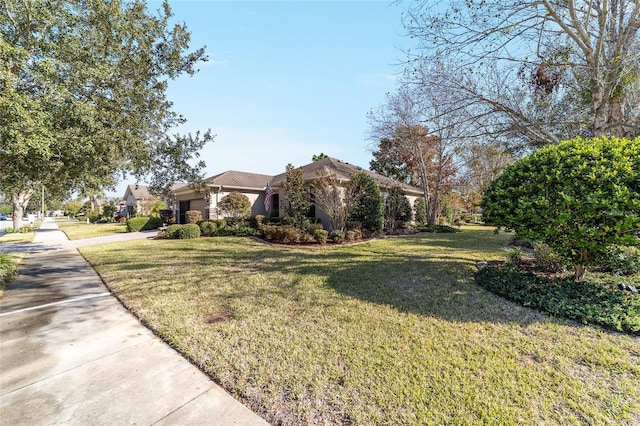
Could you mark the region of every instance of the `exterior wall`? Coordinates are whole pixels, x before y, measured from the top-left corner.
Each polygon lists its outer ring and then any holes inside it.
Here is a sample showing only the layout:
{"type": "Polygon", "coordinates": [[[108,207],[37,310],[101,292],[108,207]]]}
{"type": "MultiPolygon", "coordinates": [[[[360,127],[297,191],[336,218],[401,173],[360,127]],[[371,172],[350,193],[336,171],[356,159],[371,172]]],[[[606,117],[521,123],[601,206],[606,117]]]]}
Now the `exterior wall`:
{"type": "Polygon", "coordinates": [[[209,210],[211,219],[216,219],[224,217],[218,209],[218,205],[221,199],[232,192],[239,192],[247,197],[251,205],[251,215],[266,215],[266,211],[264,205],[264,201],[265,195],[264,191],[238,191],[223,190],[211,193],[210,202],[210,208],[209,210]]]}
{"type": "Polygon", "coordinates": [[[206,209],[206,201],[203,196],[202,198],[195,199],[191,199],[190,202],[190,210],[196,210],[201,212],[203,220],[208,218],[208,211],[204,210],[206,209]]]}
{"type": "Polygon", "coordinates": [[[185,194],[177,194],[175,197],[174,211],[174,215],[176,222],[181,224],[186,223],[184,219],[185,209],[181,209],[181,204],[188,201],[189,202],[189,206],[188,210],[198,210],[201,212],[203,219],[208,218],[208,211],[204,208],[206,208],[206,201],[203,194],[199,194],[199,198],[194,198],[193,193],[187,193],[185,194]]]}

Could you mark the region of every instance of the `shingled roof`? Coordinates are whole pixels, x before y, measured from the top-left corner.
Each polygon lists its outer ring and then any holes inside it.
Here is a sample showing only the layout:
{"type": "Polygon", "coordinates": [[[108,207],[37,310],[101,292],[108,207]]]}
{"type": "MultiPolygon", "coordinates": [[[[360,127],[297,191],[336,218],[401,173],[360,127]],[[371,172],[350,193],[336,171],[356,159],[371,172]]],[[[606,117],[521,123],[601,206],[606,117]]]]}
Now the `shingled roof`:
{"type": "MultiPolygon", "coordinates": [[[[302,167],[303,173],[303,180],[306,182],[316,179],[318,176],[325,177],[333,173],[339,180],[348,181],[354,173],[362,171],[368,174],[381,188],[386,189],[394,187],[400,187],[406,192],[418,195],[422,193],[421,189],[401,182],[375,173],[357,166],[329,157],[313,162],[302,167]]],[[[270,180],[269,184],[273,187],[279,187],[286,181],[286,173],[281,173],[270,180]]]]}
{"type": "Polygon", "coordinates": [[[123,199],[126,199],[128,192],[131,193],[136,200],[148,200],[156,197],[150,194],[148,187],[144,185],[131,184],[127,186],[127,191],[125,191],[125,195],[123,199]]]}
{"type": "MultiPolygon", "coordinates": [[[[230,170],[219,174],[209,177],[204,180],[205,185],[211,187],[223,187],[229,189],[248,189],[263,190],[267,184],[274,176],[230,170]]],[[[188,184],[183,184],[173,189],[174,192],[179,192],[187,190],[190,190],[188,184]]]]}

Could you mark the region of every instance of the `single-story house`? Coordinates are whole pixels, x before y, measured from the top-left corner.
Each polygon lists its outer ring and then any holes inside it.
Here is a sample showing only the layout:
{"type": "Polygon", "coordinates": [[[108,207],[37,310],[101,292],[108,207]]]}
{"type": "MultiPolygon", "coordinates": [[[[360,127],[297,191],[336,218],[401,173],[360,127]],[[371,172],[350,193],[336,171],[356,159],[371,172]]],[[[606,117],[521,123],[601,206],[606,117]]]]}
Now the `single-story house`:
{"type": "Polygon", "coordinates": [[[199,210],[202,214],[203,219],[217,219],[222,217],[218,208],[219,201],[225,196],[232,192],[239,192],[247,196],[251,205],[251,215],[266,215],[266,210],[264,206],[265,190],[269,181],[274,176],[237,171],[230,170],[204,179],[204,187],[196,192],[186,184],[176,187],[172,190],[175,199],[174,208],[174,215],[179,223],[185,223],[185,212],[191,210],[199,210]]]}
{"type": "MultiPolygon", "coordinates": [[[[217,219],[221,216],[217,206],[220,199],[231,192],[240,192],[249,198],[251,205],[251,214],[280,217],[284,216],[287,201],[282,186],[286,179],[286,172],[273,176],[235,171],[228,171],[205,179],[204,188],[196,192],[187,185],[177,186],[173,191],[175,201],[175,213],[178,223],[185,223],[185,212],[189,210],[200,210],[204,219],[217,219]],[[271,192],[268,205],[269,212],[265,206],[265,200],[267,191],[271,192]]],[[[391,187],[399,187],[403,189],[408,200],[413,208],[416,199],[424,195],[421,189],[375,173],[357,166],[332,158],[328,157],[321,160],[302,166],[304,182],[310,186],[313,181],[319,177],[335,176],[339,181],[348,182],[352,175],[360,171],[367,173],[379,185],[384,197],[388,192],[391,187]]],[[[329,229],[330,221],[326,214],[313,206],[309,213],[310,217],[319,218],[326,229],[329,229]]],[[[312,197],[312,189],[309,196],[312,197]]]]}
{"type": "MultiPolygon", "coordinates": [[[[383,198],[387,196],[389,190],[394,187],[400,187],[405,193],[405,195],[413,208],[416,199],[424,195],[421,189],[387,177],[378,174],[354,165],[329,157],[302,166],[304,182],[310,184],[319,177],[327,177],[331,174],[339,181],[347,183],[355,173],[362,171],[369,175],[378,185],[382,191],[383,198]]],[[[281,188],[286,179],[286,172],[274,177],[269,183],[270,187],[274,191],[271,214],[281,216],[287,203],[286,196],[281,188]],[[273,209],[277,209],[274,213],[273,209]]],[[[310,217],[314,217],[320,219],[324,227],[328,230],[330,222],[328,217],[324,212],[312,205],[310,213],[310,217]]]]}
{"type": "Polygon", "coordinates": [[[129,216],[133,216],[137,214],[146,214],[145,210],[145,203],[157,199],[149,191],[148,187],[144,185],[130,184],[127,188],[120,204],[120,205],[124,210],[123,212],[121,208],[121,216],[123,213],[129,216]]]}

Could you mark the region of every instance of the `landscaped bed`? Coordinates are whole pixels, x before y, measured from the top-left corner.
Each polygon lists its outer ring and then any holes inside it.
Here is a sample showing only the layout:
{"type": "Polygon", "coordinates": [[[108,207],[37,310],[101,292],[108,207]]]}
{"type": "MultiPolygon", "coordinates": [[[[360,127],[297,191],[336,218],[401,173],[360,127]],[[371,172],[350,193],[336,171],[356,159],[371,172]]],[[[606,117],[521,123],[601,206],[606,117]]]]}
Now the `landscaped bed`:
{"type": "Polygon", "coordinates": [[[238,398],[273,424],[636,424],[640,422],[640,338],[548,316],[510,302],[478,286],[473,279],[476,261],[501,258],[509,235],[494,235],[490,228],[468,227],[455,234],[434,234],[378,240],[356,245],[315,248],[270,246],[248,238],[223,237],[188,240],[144,240],[85,248],[81,250],[124,304],[167,341],[238,398]]]}

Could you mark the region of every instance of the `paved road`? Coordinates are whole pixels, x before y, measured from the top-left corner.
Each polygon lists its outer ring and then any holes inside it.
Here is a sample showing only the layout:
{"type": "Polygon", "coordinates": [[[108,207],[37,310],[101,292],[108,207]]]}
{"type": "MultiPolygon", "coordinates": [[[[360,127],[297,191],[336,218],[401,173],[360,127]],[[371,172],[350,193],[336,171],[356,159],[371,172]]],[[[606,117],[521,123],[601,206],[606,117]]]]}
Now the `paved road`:
{"type": "MultiPolygon", "coordinates": [[[[153,424],[180,425],[267,425],[265,421],[241,404],[143,326],[110,294],[94,270],[71,245],[80,244],[65,242],[65,236],[49,218],[37,233],[34,246],[38,247],[25,257],[15,280],[11,282],[0,304],[0,424],[13,425],[149,425],[153,424]]],[[[148,234],[139,233],[137,238],[149,238],[148,234]]],[[[100,238],[103,243],[113,238],[100,238]]]]}

